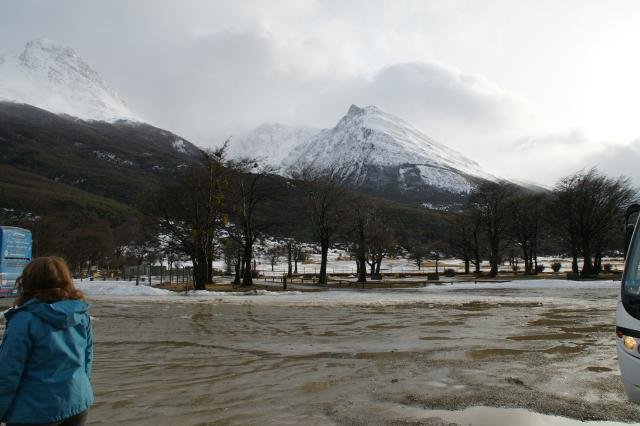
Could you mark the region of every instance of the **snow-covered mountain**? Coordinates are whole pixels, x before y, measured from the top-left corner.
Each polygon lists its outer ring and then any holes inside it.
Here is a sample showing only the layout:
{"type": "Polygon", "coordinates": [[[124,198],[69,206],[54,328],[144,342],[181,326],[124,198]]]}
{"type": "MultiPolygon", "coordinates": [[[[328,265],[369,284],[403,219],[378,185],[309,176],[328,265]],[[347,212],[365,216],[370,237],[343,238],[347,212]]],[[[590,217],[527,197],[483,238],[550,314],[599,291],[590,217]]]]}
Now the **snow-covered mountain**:
{"type": "Polygon", "coordinates": [[[136,117],[111,87],[72,49],[46,39],[40,39],[28,42],[21,52],[11,52],[0,56],[0,100],[32,105],[59,114],[66,114],[83,119],[113,122],[119,120],[137,121],[136,117]]]}
{"type": "Polygon", "coordinates": [[[250,133],[237,140],[232,139],[229,148],[229,155],[233,158],[240,158],[249,156],[261,161],[264,164],[275,168],[282,171],[282,165],[295,149],[304,142],[309,140],[321,131],[318,129],[302,127],[289,126],[277,123],[265,123],[255,129],[250,133]]]}
{"type": "Polygon", "coordinates": [[[422,133],[409,123],[374,106],[359,107],[352,104],[345,116],[331,129],[318,130],[277,125],[264,125],[237,141],[230,151],[233,156],[251,156],[265,159],[283,175],[292,176],[306,168],[337,173],[347,185],[373,193],[402,194],[402,198],[420,202],[444,200],[467,195],[480,180],[494,180],[499,179],[484,170],[473,160],[422,133]]]}

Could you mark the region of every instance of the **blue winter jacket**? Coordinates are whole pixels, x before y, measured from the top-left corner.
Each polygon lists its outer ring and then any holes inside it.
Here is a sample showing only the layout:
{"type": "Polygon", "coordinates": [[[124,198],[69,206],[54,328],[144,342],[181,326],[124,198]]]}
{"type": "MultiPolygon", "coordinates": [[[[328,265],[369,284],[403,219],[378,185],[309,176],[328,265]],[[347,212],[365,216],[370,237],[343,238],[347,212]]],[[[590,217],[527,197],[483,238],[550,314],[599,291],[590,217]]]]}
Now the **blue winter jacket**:
{"type": "Polygon", "coordinates": [[[59,421],[86,410],[93,403],[93,394],[90,382],[93,354],[92,329],[87,304],[80,300],[64,300],[52,303],[44,303],[34,298],[20,306],[5,313],[6,327],[0,350],[0,419],[4,422],[29,423],[45,423],[59,421]]]}

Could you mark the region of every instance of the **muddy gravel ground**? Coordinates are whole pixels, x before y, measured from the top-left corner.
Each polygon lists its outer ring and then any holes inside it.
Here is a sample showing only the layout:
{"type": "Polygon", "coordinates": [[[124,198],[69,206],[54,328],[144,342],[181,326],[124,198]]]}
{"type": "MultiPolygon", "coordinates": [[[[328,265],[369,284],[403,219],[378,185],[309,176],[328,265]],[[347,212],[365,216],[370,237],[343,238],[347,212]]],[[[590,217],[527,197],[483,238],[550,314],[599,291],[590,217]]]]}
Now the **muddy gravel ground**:
{"type": "Polygon", "coordinates": [[[342,296],[320,303],[305,303],[305,296],[296,296],[295,302],[262,303],[260,298],[230,299],[176,298],[159,300],[91,299],[96,353],[94,375],[96,401],[89,424],[150,425],[262,424],[295,425],[332,424],[455,424],[456,419],[465,424],[510,424],[502,414],[526,413],[516,424],[574,424],[537,418],[533,412],[587,421],[640,422],[640,407],[627,402],[617,368],[614,326],[617,289],[613,286],[594,286],[587,288],[455,288],[405,291],[409,302],[374,303],[390,293],[341,293],[352,302],[341,304],[342,296]],[[497,416],[494,422],[467,421],[440,410],[462,410],[468,407],[498,407],[521,410],[488,410],[497,416]]]}

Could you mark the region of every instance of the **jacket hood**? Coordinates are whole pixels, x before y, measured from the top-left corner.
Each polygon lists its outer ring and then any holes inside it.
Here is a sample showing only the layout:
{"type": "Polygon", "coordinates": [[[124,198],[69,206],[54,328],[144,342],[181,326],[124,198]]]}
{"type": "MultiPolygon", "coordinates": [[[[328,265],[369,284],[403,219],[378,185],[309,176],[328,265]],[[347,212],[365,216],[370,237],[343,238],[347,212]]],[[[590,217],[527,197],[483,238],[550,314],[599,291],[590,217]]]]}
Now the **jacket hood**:
{"type": "Polygon", "coordinates": [[[82,300],[64,300],[51,303],[45,303],[33,298],[22,305],[5,313],[7,320],[19,310],[25,310],[30,312],[57,329],[62,329],[72,327],[79,324],[86,313],[88,309],[88,305],[82,300]]]}

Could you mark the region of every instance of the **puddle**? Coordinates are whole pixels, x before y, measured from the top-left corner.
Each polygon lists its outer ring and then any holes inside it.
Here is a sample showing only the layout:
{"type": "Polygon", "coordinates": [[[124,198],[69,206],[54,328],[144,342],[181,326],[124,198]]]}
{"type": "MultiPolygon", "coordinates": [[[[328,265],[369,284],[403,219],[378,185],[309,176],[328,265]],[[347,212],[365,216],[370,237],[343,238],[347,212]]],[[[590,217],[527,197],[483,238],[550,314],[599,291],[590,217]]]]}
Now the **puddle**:
{"type": "Polygon", "coordinates": [[[572,323],[576,321],[572,321],[553,319],[536,319],[538,320],[533,320],[528,322],[529,327],[530,326],[545,326],[549,327],[560,326],[566,326],[568,322],[569,323],[572,323]]]}
{"type": "Polygon", "coordinates": [[[496,356],[515,356],[523,354],[533,353],[560,354],[576,354],[582,352],[585,348],[582,346],[568,346],[562,345],[544,349],[520,349],[498,348],[473,350],[468,352],[471,358],[478,359],[484,359],[496,356]]]}
{"type": "Polygon", "coordinates": [[[579,333],[577,332],[592,333],[609,333],[613,334],[615,331],[615,325],[605,324],[601,325],[597,325],[582,327],[562,327],[561,330],[567,332],[574,332],[579,333]]]}
{"type": "Polygon", "coordinates": [[[433,410],[425,410],[423,414],[431,418],[436,417],[444,420],[443,424],[454,423],[459,425],[482,426],[511,426],[515,425],[522,426],[613,426],[628,425],[628,423],[624,423],[605,421],[591,421],[583,422],[578,420],[555,416],[545,415],[522,409],[483,407],[471,407],[461,411],[433,410]]]}
{"type": "Polygon", "coordinates": [[[462,325],[466,322],[461,320],[454,321],[441,320],[437,321],[430,321],[421,323],[421,325],[426,326],[447,326],[458,325],[462,325]]]}
{"type": "Polygon", "coordinates": [[[378,330],[389,329],[401,329],[406,327],[403,325],[399,325],[379,324],[372,324],[367,326],[368,329],[378,330]]]}
{"type": "Polygon", "coordinates": [[[605,372],[612,371],[612,369],[607,367],[597,366],[590,366],[586,368],[587,371],[598,372],[605,372]]]}
{"type": "Polygon", "coordinates": [[[451,338],[450,337],[442,336],[424,336],[419,338],[421,340],[425,340],[429,341],[434,340],[451,340],[451,338]]]}
{"type": "Polygon", "coordinates": [[[572,333],[554,333],[550,334],[524,335],[509,336],[507,339],[517,341],[523,341],[546,340],[563,340],[580,339],[584,337],[583,335],[572,333]]]}
{"type": "Polygon", "coordinates": [[[468,311],[484,311],[498,307],[495,305],[497,304],[492,304],[480,302],[471,302],[467,303],[464,303],[460,306],[458,308],[459,310],[468,311]]]}

